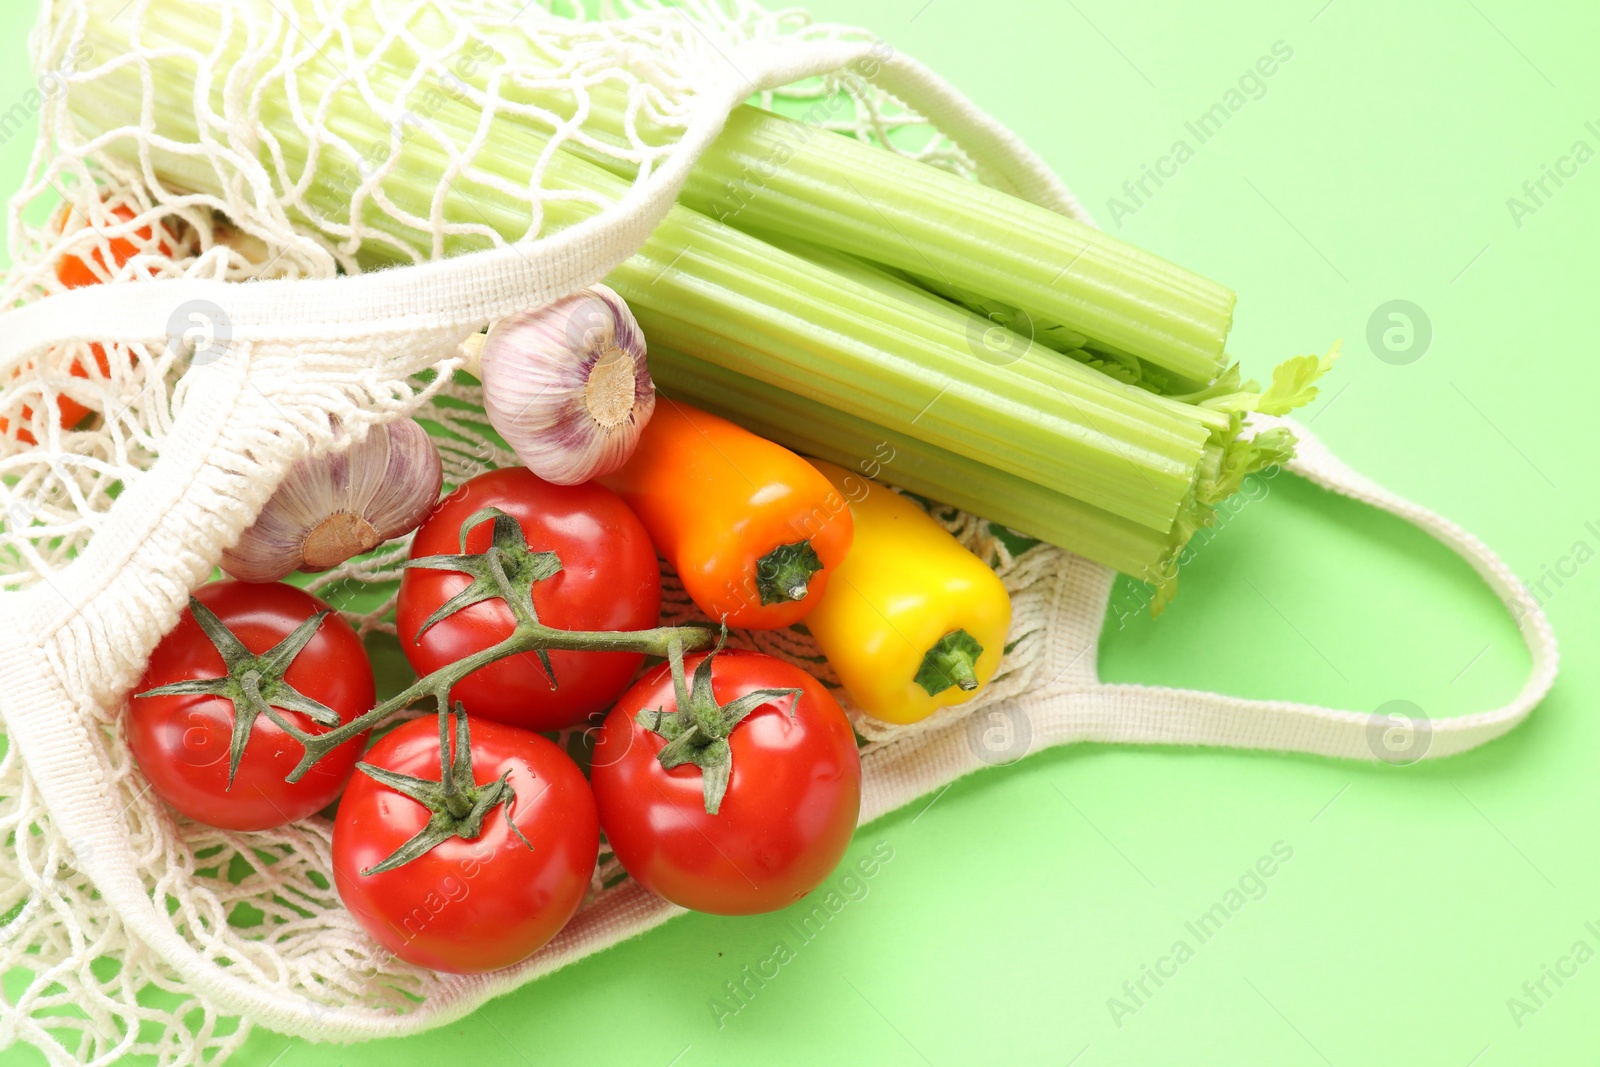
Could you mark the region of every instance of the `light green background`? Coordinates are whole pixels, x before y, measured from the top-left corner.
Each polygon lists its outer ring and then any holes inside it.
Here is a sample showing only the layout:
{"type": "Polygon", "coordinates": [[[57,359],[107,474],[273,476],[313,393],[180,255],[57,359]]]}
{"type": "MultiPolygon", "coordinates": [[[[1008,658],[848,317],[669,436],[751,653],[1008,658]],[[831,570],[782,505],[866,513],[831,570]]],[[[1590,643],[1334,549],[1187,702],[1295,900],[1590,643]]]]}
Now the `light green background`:
{"type": "MultiPolygon", "coordinates": [[[[435,1034],[350,1048],[319,1047],[258,1031],[235,1063],[252,1067],[415,1062],[717,1064],[1201,1063],[1490,1065],[1592,1061],[1600,1027],[1600,962],[1587,962],[1519,1025],[1506,1002],[1581,941],[1600,951],[1600,849],[1595,838],[1600,565],[1581,567],[1547,602],[1566,655],[1558,690],[1511,738],[1441,764],[1395,768],[1271,754],[1076,746],[975,776],[860,833],[852,859],[885,841],[894,857],[814,940],[801,946],[782,915],[742,919],[690,916],[508,996],[435,1034]],[[1176,940],[1276,843],[1293,851],[1265,888],[1119,1028],[1106,1003],[1176,940]],[[797,957],[720,1029],[707,1003],[784,939],[797,957]]],[[[1566,561],[1578,541],[1600,549],[1595,323],[1600,162],[1590,162],[1518,226],[1506,201],[1581,140],[1600,150],[1599,14],[1593,5],[1476,0],[1229,0],[1225,3],[987,0],[818,0],[819,16],[864,24],[942,72],[1036,146],[1107,226],[1110,197],[1159,157],[1278,40],[1294,55],[1119,231],[1130,239],[1235,287],[1241,295],[1232,349],[1252,368],[1344,338],[1345,358],[1307,418],[1353,465],[1481,534],[1530,582],[1566,561]],[[1390,299],[1415,301],[1432,321],[1432,347],[1408,366],[1379,361],[1366,343],[1368,317],[1390,299]]],[[[1527,665],[1509,621],[1464,565],[1405,526],[1285,479],[1232,518],[1187,571],[1181,596],[1162,621],[1107,626],[1104,676],[1368,709],[1405,698],[1439,718],[1493,707],[1514,693],[1527,665]]],[[[18,99],[26,85],[23,39],[34,5],[6,4],[0,102],[18,99]]],[[[6,188],[22,173],[26,136],[0,148],[6,188]]],[[[12,1049],[5,1063],[38,1062],[35,1053],[12,1049]]]]}

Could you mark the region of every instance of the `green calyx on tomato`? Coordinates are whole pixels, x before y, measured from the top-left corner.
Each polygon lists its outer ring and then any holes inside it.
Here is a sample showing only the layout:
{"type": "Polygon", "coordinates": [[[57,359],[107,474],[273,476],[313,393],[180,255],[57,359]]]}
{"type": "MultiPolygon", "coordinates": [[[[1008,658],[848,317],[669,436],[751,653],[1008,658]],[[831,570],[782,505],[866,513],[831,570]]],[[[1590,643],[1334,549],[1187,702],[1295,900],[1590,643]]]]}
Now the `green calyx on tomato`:
{"type": "Polygon", "coordinates": [[[323,706],[337,714],[337,722],[354,721],[375,703],[374,680],[366,649],[354,628],[319,598],[289,584],[219,581],[195,589],[194,601],[155,647],[133,692],[145,694],[130,701],[122,721],[130,752],[153,793],[178,812],[201,823],[228,830],[259,832],[306,818],[332,804],[351,779],[367,734],[353,733],[296,782],[287,782],[301,754],[300,738],[330,730],[311,716],[326,717],[323,706]],[[256,657],[253,666],[237,645],[256,657]],[[259,666],[268,677],[251,674],[259,666]]]}
{"type": "MultiPolygon", "coordinates": [[[[482,973],[513,965],[549,942],[577,911],[591,887],[600,845],[598,815],[592,791],[580,768],[559,747],[541,735],[481,718],[471,723],[471,768],[459,763],[452,771],[456,781],[490,787],[503,778],[516,793],[516,803],[486,816],[476,839],[450,837],[397,869],[368,873],[432,822],[434,812],[368,774],[355,773],[345,791],[333,827],[330,856],[334,884],[353,918],[379,943],[400,958],[421,967],[457,973],[482,973]]],[[[435,719],[426,717],[403,723],[380,738],[364,756],[367,764],[426,780],[440,773],[440,738],[435,719]]]]}
{"type": "Polygon", "coordinates": [[[312,639],[329,612],[322,611],[303,621],[274,647],[260,655],[253,654],[207,606],[191,596],[189,606],[195,621],[223,659],[227,672],[221,677],[189,680],[158,686],[137,694],[136,699],[157,696],[196,695],[217,696],[231,701],[234,707],[227,785],[231,789],[257,717],[263,714],[282,729],[293,734],[301,733],[280,714],[278,709],[303,713],[321,726],[338,727],[341,722],[338,712],[296,690],[283,677],[296,657],[312,639]]]}
{"type": "MultiPolygon", "coordinates": [[[[461,525],[459,536],[461,554],[429,556],[408,561],[406,567],[462,572],[472,577],[472,582],[437,608],[424,622],[413,639],[417,640],[437,623],[474,604],[493,599],[502,599],[520,622],[538,623],[537,613],[532,601],[532,588],[538,582],[553,577],[563,569],[556,552],[535,552],[530,550],[520,525],[513,517],[496,508],[489,507],[476,512],[461,525]],[[484,553],[467,554],[467,543],[471,531],[485,522],[493,522],[491,544],[484,553]]],[[[553,687],[557,684],[547,647],[534,649],[553,687]]]]}
{"type": "MultiPolygon", "coordinates": [[[[531,549],[557,554],[561,571],[531,585],[531,600],[539,622],[550,631],[636,632],[658,625],[661,608],[659,556],[642,522],[616,494],[593,482],[564,487],[543,481],[526,468],[500,468],[471,478],[441,500],[414,536],[408,555],[413,560],[460,553],[483,553],[493,546],[494,523],[480,522],[471,528],[463,551],[461,529],[487,508],[495,508],[514,519],[531,549]]],[[[559,687],[536,654],[504,658],[462,679],[450,694],[476,722],[493,721],[538,732],[568,729],[611,707],[633,682],[646,654],[637,648],[569,649],[553,643],[546,647],[559,687]]],[[[395,622],[401,649],[420,677],[509,639],[523,621],[500,597],[473,603],[422,631],[430,616],[477,580],[476,574],[413,566],[404,571],[396,603],[395,622]]]]}
{"type": "Polygon", "coordinates": [[[360,871],[363,877],[392,870],[416,859],[452,837],[471,841],[482,835],[484,820],[495,808],[504,805],[507,824],[530,850],[534,848],[512,818],[517,795],[509,783],[509,770],[488,785],[474,785],[468,719],[458,705],[455,714],[455,753],[452,760],[448,736],[448,714],[439,715],[440,780],[433,781],[362,762],[356,768],[380,783],[420,803],[432,814],[424,827],[381,862],[360,871]]]}
{"type": "MultiPolygon", "coordinates": [[[[756,691],[799,692],[794,700],[769,701],[748,713],[726,739],[735,765],[717,814],[706,813],[703,776],[690,766],[663,767],[659,755],[671,743],[650,728],[656,719],[639,713],[680,704],[685,688],[666,663],[650,669],[618,702],[599,729],[591,763],[591,783],[604,833],[620,865],[646,889],[682,907],[720,914],[754,914],[786,907],[821,885],[842,857],[860,816],[861,763],[850,721],[826,687],[796,665],[755,652],[727,649],[716,655],[710,680],[718,700],[730,703],[756,691]]],[[[704,687],[703,653],[684,661],[684,671],[697,676],[696,691],[704,687]]]]}
{"type": "Polygon", "coordinates": [[[718,646],[697,665],[692,685],[686,683],[681,656],[670,657],[676,700],[676,710],[653,709],[639,712],[636,719],[640,726],[665,738],[669,742],[656,755],[664,770],[692,763],[702,771],[705,811],[711,815],[717,814],[731,778],[732,756],[727,738],[737,724],[757,708],[787,697],[791,700],[790,716],[801,691],[794,688],[771,688],[754,690],[725,705],[719,705],[713,693],[712,663],[722,644],[719,639],[718,646]]]}

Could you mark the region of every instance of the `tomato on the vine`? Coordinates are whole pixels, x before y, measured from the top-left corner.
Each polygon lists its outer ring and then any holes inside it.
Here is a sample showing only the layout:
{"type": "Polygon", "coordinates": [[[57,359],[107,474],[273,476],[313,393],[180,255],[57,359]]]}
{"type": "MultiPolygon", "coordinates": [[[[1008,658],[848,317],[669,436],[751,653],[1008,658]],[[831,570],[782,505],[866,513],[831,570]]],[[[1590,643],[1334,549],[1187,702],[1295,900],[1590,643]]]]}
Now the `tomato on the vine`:
{"type": "Polygon", "coordinates": [[[126,732],[132,753],[155,793],[180,812],[208,825],[237,830],[267,829],[308,817],[330,804],[344,789],[367,737],[359,734],[318,761],[297,783],[285,780],[303,756],[304,748],[265,713],[255,713],[238,693],[237,680],[230,680],[229,660],[238,662],[237,676],[249,675],[268,706],[301,731],[319,733],[370,710],[375,700],[373,672],[362,642],[345,619],[333,612],[313,623],[329,606],[301,589],[279,583],[259,584],[225,581],[201,587],[175,627],[156,647],[127,711],[126,732]],[[235,769],[232,760],[236,723],[241,715],[249,731],[235,769]],[[261,662],[276,648],[286,653],[280,682],[272,679],[273,665],[261,662]],[[188,691],[139,696],[159,686],[188,691]],[[237,643],[231,645],[214,624],[219,622],[237,643]]]}
{"type": "MultiPolygon", "coordinates": [[[[458,805],[470,813],[454,827],[439,785],[444,777],[437,719],[429,717],[405,723],[376,742],[342,799],[334,828],[332,857],[337,888],[343,902],[370,935],[403,960],[438,970],[472,974],[518,963],[551,939],[578,909],[588,889],[598,856],[599,827],[593,798],[578,766],[557,746],[535,733],[487,721],[470,723],[470,759],[455,759],[458,805]],[[410,843],[415,854],[389,869],[374,871],[410,843]],[[433,811],[415,795],[431,800],[444,814],[433,811]],[[389,781],[381,782],[365,769],[369,765],[389,781]]],[[[449,751],[459,758],[463,751],[459,732],[449,751]]]]}
{"type": "Polygon", "coordinates": [[[854,733],[843,711],[824,687],[803,670],[776,658],[753,652],[729,651],[686,658],[691,713],[683,718],[669,664],[653,669],[622,697],[599,730],[590,773],[603,829],[620,864],[645,887],[684,908],[722,914],[750,914],[780,909],[806,896],[836,867],[850,840],[859,814],[861,773],[854,733]],[[684,761],[668,770],[659,757],[671,743],[684,761]],[[723,734],[721,739],[695,736],[691,728],[723,734]]]}
{"type": "MultiPolygon", "coordinates": [[[[474,477],[442,501],[415,534],[410,558],[482,552],[490,546],[492,524],[485,522],[470,532],[464,549],[459,536],[463,525],[486,507],[497,507],[518,521],[531,551],[556,553],[561,571],[533,585],[532,601],[542,624],[568,630],[636,630],[656,626],[660,610],[660,573],[655,551],[642,524],[617,495],[595,483],[556,486],[521,468],[505,468],[474,477]]],[[[529,651],[476,670],[454,687],[451,700],[463,703],[469,715],[535,730],[553,730],[572,726],[608,706],[629,685],[644,657],[636,652],[550,651],[556,684],[553,688],[538,656],[529,651]]],[[[401,644],[413,668],[422,676],[495,644],[512,634],[515,617],[502,600],[484,600],[452,613],[417,636],[430,615],[472,583],[471,575],[452,570],[409,568],[401,581],[396,618],[401,644]]]]}

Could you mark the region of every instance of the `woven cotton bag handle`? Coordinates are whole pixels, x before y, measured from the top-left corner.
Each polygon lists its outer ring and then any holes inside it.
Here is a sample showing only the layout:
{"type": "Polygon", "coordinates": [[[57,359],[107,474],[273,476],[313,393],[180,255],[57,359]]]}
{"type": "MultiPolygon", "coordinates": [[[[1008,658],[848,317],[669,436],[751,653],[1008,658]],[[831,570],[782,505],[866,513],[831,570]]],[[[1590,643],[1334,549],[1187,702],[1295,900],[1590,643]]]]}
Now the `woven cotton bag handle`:
{"type": "MultiPolygon", "coordinates": [[[[1071,739],[1139,743],[1194,744],[1304,752],[1366,761],[1390,758],[1378,736],[1388,727],[1383,715],[1290,702],[1243,699],[1198,691],[1131,685],[1106,685],[1076,697],[1080,704],[1093,709],[1093,720],[1070,732],[1071,739]]],[[[1555,635],[1536,599],[1508,567],[1485,543],[1449,520],[1386,489],[1348,467],[1306,427],[1288,419],[1261,420],[1291,427],[1299,442],[1296,456],[1287,469],[1326,489],[1396,515],[1449,548],[1472,566],[1512,615],[1530,655],[1530,672],[1519,692],[1505,705],[1468,715],[1399,725],[1426,730],[1425,739],[1394,755],[1407,762],[1451,756],[1498,738],[1519,724],[1552,688],[1560,658],[1555,635]]],[[[1039,712],[1054,721],[1060,706],[1047,696],[1039,701],[1039,712]]]]}
{"type": "Polygon", "coordinates": [[[1259,419],[1292,429],[1299,441],[1297,458],[1287,465],[1290,471],[1324,488],[1398,516],[1433,537],[1466,560],[1498,596],[1516,622],[1531,659],[1529,675],[1514,698],[1500,707],[1454,718],[1392,722],[1386,715],[1295,702],[1247,699],[1197,690],[1098,682],[1093,665],[1111,574],[1093,566],[1063,578],[1061,595],[1074,604],[1095,600],[1101,608],[1085,618],[1080,607],[1063,610],[1053,632],[1046,676],[1055,680],[1020,698],[982,708],[969,723],[946,726],[935,736],[906,736],[868,754],[874,770],[864,819],[893,810],[961,775],[1055,745],[1081,741],[1168,745],[1196,745],[1300,752],[1356,760],[1411,762],[1454,755],[1500,737],[1521,722],[1552,688],[1560,659],[1554,633],[1532,593],[1481,540],[1439,515],[1389,491],[1345,465],[1310,430],[1291,419],[1259,419]],[[981,740],[982,730],[1003,729],[1009,740],[997,757],[981,740]],[[1390,729],[1414,732],[1399,752],[1386,749],[1383,735],[1390,729]]]}

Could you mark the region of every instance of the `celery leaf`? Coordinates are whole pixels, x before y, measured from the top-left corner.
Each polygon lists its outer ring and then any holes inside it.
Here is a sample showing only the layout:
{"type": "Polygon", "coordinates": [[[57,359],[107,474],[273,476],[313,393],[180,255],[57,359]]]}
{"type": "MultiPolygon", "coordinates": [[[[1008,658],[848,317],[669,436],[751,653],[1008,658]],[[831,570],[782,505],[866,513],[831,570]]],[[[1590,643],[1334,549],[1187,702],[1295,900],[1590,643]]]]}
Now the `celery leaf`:
{"type": "Polygon", "coordinates": [[[1293,357],[1274,368],[1272,383],[1257,402],[1256,410],[1263,414],[1276,416],[1283,415],[1314,400],[1319,391],[1314,383],[1331,368],[1339,354],[1339,345],[1335,345],[1325,356],[1305,355],[1293,357]]]}

